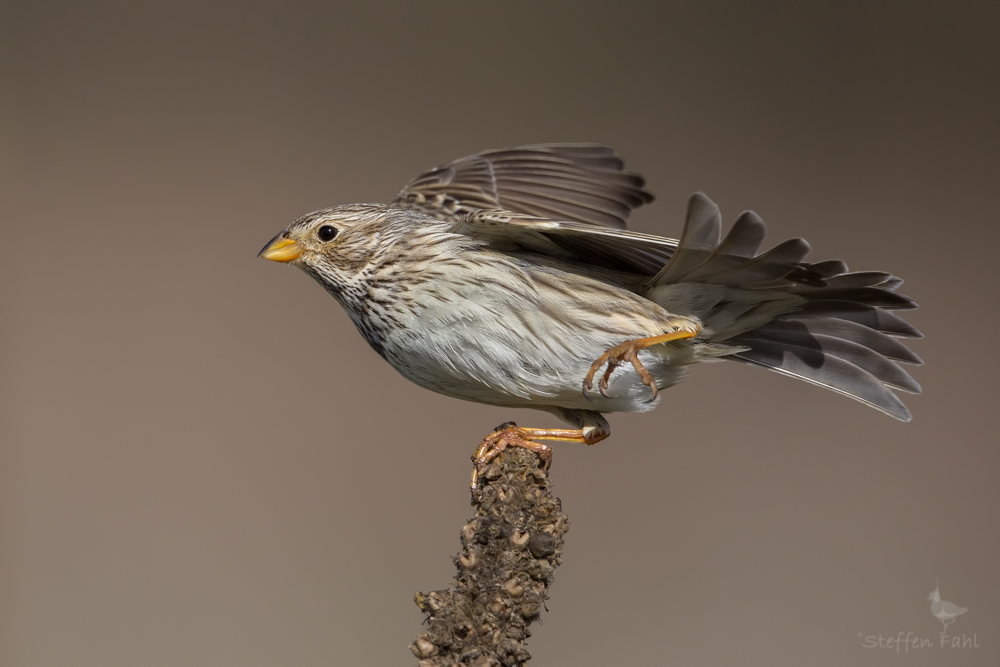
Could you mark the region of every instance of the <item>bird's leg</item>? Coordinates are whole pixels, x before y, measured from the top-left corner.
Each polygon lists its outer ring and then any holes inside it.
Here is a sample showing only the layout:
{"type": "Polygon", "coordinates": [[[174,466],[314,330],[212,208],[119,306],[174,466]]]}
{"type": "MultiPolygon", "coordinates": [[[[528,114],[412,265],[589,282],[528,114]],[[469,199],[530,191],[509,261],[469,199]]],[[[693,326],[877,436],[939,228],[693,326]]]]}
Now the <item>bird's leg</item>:
{"type": "Polygon", "coordinates": [[[506,422],[484,438],[472,457],[474,465],[471,480],[471,489],[474,496],[478,496],[481,476],[488,464],[507,447],[521,447],[535,452],[543,460],[546,470],[551,466],[552,450],[548,445],[533,441],[537,439],[556,441],[567,441],[593,444],[607,437],[607,432],[600,429],[543,429],[518,427],[514,422],[506,422]]]}
{"type": "Polygon", "coordinates": [[[598,385],[600,393],[604,396],[608,397],[607,391],[610,378],[614,370],[625,361],[630,362],[642,380],[643,384],[650,388],[652,393],[650,401],[655,400],[658,390],[654,378],[638,359],[637,354],[640,350],[656,345],[673,341],[693,338],[700,333],[701,327],[694,322],[694,330],[682,329],[664,335],[626,341],[605,351],[592,365],[583,382],[583,393],[587,398],[587,392],[592,390],[594,377],[598,370],[606,363],[607,367],[598,385]]]}

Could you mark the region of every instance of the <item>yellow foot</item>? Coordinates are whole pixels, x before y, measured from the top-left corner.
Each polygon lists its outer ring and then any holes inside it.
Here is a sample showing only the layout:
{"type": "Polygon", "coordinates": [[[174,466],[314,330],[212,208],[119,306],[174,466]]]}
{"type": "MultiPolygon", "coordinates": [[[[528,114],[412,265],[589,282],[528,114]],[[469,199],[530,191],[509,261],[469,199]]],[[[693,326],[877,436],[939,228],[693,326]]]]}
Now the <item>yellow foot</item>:
{"type": "Polygon", "coordinates": [[[651,389],[650,403],[656,398],[658,391],[654,378],[638,359],[637,354],[640,350],[659,344],[673,341],[693,338],[700,333],[701,327],[696,324],[694,330],[680,330],[659,336],[626,341],[605,351],[592,365],[583,382],[583,395],[588,398],[588,391],[592,390],[594,377],[598,370],[606,363],[607,367],[598,385],[599,390],[602,396],[609,397],[607,393],[609,380],[614,370],[625,361],[630,362],[640,377],[644,385],[651,389]]]}
{"type": "Polygon", "coordinates": [[[546,469],[550,468],[552,457],[552,450],[549,446],[533,441],[537,439],[578,442],[592,444],[607,437],[603,431],[595,431],[586,435],[582,429],[541,429],[517,427],[514,422],[507,422],[498,426],[496,430],[485,437],[472,457],[474,465],[471,480],[471,490],[474,497],[479,498],[481,477],[489,463],[508,447],[521,447],[535,452],[542,460],[546,469]]]}

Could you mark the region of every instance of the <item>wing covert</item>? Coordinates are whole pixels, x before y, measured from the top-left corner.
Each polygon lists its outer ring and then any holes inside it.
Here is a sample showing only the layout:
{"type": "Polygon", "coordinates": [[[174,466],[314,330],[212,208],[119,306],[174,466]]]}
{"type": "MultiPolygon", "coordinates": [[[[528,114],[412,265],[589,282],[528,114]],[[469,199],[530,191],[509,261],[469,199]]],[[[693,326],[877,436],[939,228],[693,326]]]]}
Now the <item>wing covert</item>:
{"type": "Polygon", "coordinates": [[[468,235],[490,240],[498,249],[529,251],[558,258],[570,259],[599,267],[646,276],[655,276],[667,262],[677,246],[677,240],[578,222],[555,220],[501,210],[479,210],[471,213],[462,218],[459,230],[468,235]]]}
{"type": "Polygon", "coordinates": [[[508,149],[489,150],[439,166],[413,179],[392,201],[392,206],[419,210],[440,219],[457,221],[472,211],[484,209],[499,209],[530,215],[605,227],[624,228],[632,210],[653,200],[641,176],[624,170],[624,163],[613,148],[598,144],[537,144],[508,149]]]}

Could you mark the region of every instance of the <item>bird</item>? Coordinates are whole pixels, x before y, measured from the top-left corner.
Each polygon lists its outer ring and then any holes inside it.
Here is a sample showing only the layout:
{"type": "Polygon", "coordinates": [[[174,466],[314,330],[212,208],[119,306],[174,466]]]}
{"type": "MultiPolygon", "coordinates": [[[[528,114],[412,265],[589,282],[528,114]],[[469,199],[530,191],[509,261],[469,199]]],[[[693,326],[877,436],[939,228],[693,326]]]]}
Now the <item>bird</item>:
{"type": "Polygon", "coordinates": [[[723,237],[720,208],[700,191],[690,196],[682,232],[676,240],[627,230],[631,211],[654,201],[642,176],[625,170],[624,161],[611,146],[588,143],[552,143],[488,150],[441,165],[414,178],[387,204],[343,204],[303,215],[272,238],[257,256],[303,269],[340,303],[364,339],[407,380],[446,396],[507,408],[534,408],[554,414],[571,428],[526,428],[507,421],[487,435],[475,450],[471,487],[475,496],[483,470],[506,446],[533,450],[548,468],[553,450],[541,441],[601,442],[611,434],[605,413],[649,411],[659,405],[662,390],[681,382],[689,365],[727,360],[759,367],[830,389],[905,422],[912,416],[894,391],[919,393],[922,389],[900,365],[923,363],[901,340],[922,335],[895,312],[917,307],[914,301],[896,292],[903,280],[883,271],[851,272],[842,260],[805,262],[810,245],[797,237],[760,252],[767,226],[752,210],[741,213],[723,237]]]}
{"type": "Polygon", "coordinates": [[[959,607],[953,603],[940,600],[939,583],[933,592],[932,591],[927,600],[932,602],[931,607],[931,613],[942,622],[943,626],[942,634],[946,633],[949,625],[955,622],[957,616],[961,615],[967,612],[968,608],[959,607]]]}

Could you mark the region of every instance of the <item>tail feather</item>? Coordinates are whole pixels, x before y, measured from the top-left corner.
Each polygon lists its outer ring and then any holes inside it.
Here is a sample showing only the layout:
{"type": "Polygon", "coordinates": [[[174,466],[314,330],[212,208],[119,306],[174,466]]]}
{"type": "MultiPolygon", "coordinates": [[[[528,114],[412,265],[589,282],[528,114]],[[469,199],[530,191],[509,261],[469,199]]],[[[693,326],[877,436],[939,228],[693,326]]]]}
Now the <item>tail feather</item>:
{"type": "Polygon", "coordinates": [[[853,322],[892,336],[917,339],[923,337],[921,332],[893,312],[876,307],[849,301],[835,300],[809,301],[789,317],[799,320],[835,318],[853,322]]]}
{"type": "Polygon", "coordinates": [[[672,282],[701,265],[710,257],[720,243],[721,229],[721,214],[717,205],[701,193],[697,193],[690,198],[683,232],[677,248],[666,264],[652,280],[652,285],[672,282]]]}
{"type": "Polygon", "coordinates": [[[754,258],[750,259],[741,265],[709,277],[706,281],[717,284],[740,285],[745,287],[758,283],[765,283],[783,279],[801,264],[802,260],[811,248],[803,239],[791,239],[754,258]]]}
{"type": "Polygon", "coordinates": [[[883,289],[894,291],[903,284],[904,280],[895,276],[891,276],[891,277],[879,286],[883,289]]]}
{"type": "Polygon", "coordinates": [[[722,243],[718,245],[717,253],[724,256],[729,255],[737,257],[750,258],[756,257],[766,235],[766,226],[763,220],[752,211],[745,211],[738,218],[722,243]]]}
{"type": "Polygon", "coordinates": [[[840,260],[826,260],[817,263],[805,264],[804,267],[821,278],[828,278],[845,274],[849,272],[847,264],[840,260]]]}
{"type": "Polygon", "coordinates": [[[850,273],[847,272],[825,277],[828,287],[839,289],[847,289],[873,287],[879,287],[886,289],[885,285],[895,277],[888,273],[877,271],[862,271],[850,273]]]}
{"type": "Polygon", "coordinates": [[[792,290],[797,294],[804,296],[813,301],[842,301],[876,307],[886,310],[903,310],[914,309],[918,306],[913,300],[897,293],[876,287],[847,288],[841,289],[834,286],[818,288],[811,288],[803,290],[792,290]]]}
{"type": "Polygon", "coordinates": [[[729,343],[756,349],[761,341],[781,344],[787,353],[794,354],[811,366],[822,366],[826,357],[835,357],[851,363],[866,371],[885,384],[895,389],[916,394],[921,393],[921,388],[906,371],[901,368],[897,362],[860,344],[844,338],[812,333],[807,330],[773,329],[766,325],[747,334],[729,339],[729,343]]]}
{"type": "Polygon", "coordinates": [[[649,296],[673,313],[699,317],[703,324],[703,339],[710,343],[724,343],[739,351],[726,358],[759,366],[827,388],[860,401],[898,419],[909,422],[911,415],[892,390],[919,393],[922,389],[899,364],[923,362],[897,338],[920,338],[920,332],[892,311],[917,308],[913,300],[894,292],[903,281],[882,271],[850,272],[846,264],[838,260],[809,263],[802,261],[810,248],[802,239],[789,240],[761,254],[757,254],[766,229],[763,221],[751,212],[742,213],[725,239],[719,241],[721,218],[717,206],[700,193],[692,197],[681,242],[666,266],[649,282],[649,296]]]}
{"type": "Polygon", "coordinates": [[[802,328],[814,335],[821,335],[845,339],[864,346],[876,353],[893,360],[908,364],[923,365],[922,359],[897,339],[881,332],[858,323],[843,319],[832,317],[799,320],[795,316],[799,313],[792,313],[761,328],[770,331],[789,329],[797,331],[802,328]]]}
{"type": "Polygon", "coordinates": [[[746,263],[748,259],[755,259],[766,234],[766,225],[754,212],[746,211],[735,222],[726,237],[701,265],[687,272],[684,277],[687,282],[700,281],[730,270],[746,263]]]}
{"type": "Polygon", "coordinates": [[[794,354],[788,354],[787,345],[772,341],[756,341],[754,349],[728,358],[764,367],[831,390],[864,403],[901,421],[909,421],[913,418],[905,406],[886,385],[866,371],[837,357],[825,356],[820,366],[813,366],[794,354]]]}

